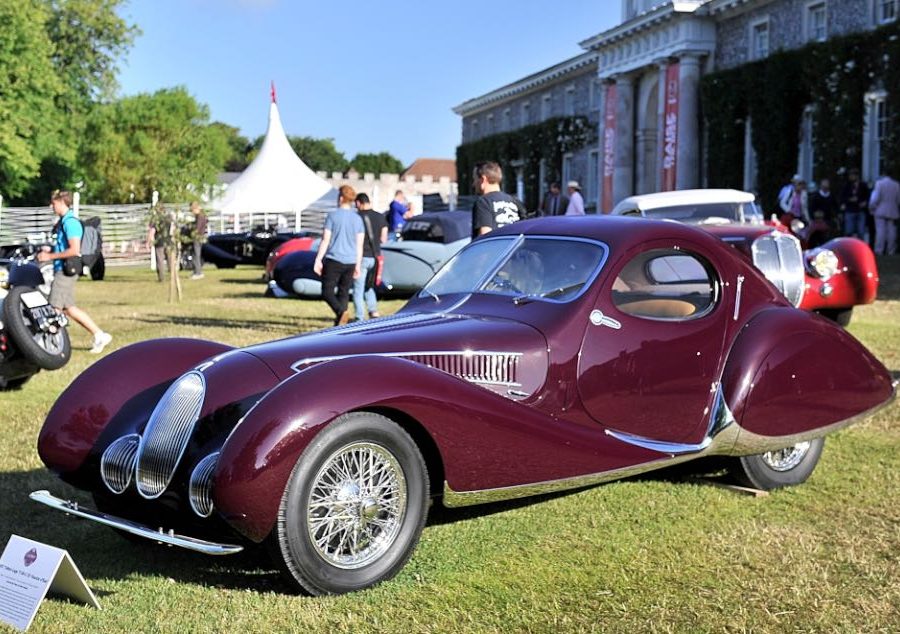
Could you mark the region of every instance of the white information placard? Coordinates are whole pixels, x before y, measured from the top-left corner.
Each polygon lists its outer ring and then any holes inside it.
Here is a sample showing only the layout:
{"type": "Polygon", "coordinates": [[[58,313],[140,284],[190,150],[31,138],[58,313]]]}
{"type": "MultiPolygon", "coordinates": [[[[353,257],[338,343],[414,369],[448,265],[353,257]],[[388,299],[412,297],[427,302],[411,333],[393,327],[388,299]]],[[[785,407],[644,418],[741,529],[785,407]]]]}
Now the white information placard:
{"type": "Polygon", "coordinates": [[[66,596],[99,609],[100,605],[81,575],[67,551],[12,534],[0,558],[0,620],[22,631],[27,630],[48,591],[66,596]]]}

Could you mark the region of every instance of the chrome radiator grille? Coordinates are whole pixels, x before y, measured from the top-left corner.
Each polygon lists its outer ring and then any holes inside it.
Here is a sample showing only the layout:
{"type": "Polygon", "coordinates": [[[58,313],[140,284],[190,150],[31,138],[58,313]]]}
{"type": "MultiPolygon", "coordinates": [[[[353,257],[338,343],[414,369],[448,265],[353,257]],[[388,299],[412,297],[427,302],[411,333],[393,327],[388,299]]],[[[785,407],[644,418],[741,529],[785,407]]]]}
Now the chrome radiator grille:
{"type": "Polygon", "coordinates": [[[115,440],[102,454],[100,466],[102,480],[109,490],[116,494],[122,494],[128,487],[135,469],[135,460],[141,436],[137,434],[131,434],[115,440]]]}
{"type": "Polygon", "coordinates": [[[137,454],[135,477],[138,493],[149,500],[162,494],[168,486],[188,443],[191,434],[200,414],[206,388],[204,376],[194,370],[181,377],[172,384],[157,404],[144,431],[137,454]]]}
{"type": "Polygon", "coordinates": [[[802,300],[805,288],[805,268],[802,251],[799,241],[794,236],[780,232],[775,232],[757,238],[752,245],[753,260],[755,265],[784,295],[794,306],[798,306],[802,300]]]}

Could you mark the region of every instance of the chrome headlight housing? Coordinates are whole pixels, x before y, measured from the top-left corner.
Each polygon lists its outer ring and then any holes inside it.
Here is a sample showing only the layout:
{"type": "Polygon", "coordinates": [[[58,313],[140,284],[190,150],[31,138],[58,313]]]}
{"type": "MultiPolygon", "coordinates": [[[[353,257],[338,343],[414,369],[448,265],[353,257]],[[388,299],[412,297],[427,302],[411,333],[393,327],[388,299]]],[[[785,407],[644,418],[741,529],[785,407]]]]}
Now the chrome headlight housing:
{"type": "Polygon", "coordinates": [[[807,256],[807,263],[810,273],[824,280],[828,280],[839,272],[840,264],[839,259],[835,253],[829,249],[822,248],[810,253],[807,256]]]}
{"type": "Polygon", "coordinates": [[[190,477],[189,484],[189,500],[192,510],[199,516],[205,518],[211,515],[214,507],[212,497],[213,474],[218,463],[219,451],[207,456],[197,464],[190,477]]]}

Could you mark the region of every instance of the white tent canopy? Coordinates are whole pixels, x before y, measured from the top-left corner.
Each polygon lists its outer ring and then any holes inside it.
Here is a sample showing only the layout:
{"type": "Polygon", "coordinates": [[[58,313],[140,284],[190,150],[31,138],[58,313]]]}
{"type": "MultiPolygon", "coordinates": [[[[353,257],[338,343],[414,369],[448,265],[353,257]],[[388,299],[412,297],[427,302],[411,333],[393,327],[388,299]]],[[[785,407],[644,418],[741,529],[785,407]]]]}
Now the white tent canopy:
{"type": "Polygon", "coordinates": [[[334,191],[332,186],[312,171],[296,154],[290,145],[283,128],[274,96],[270,106],[267,133],[258,154],[251,164],[228,187],[222,196],[212,201],[211,206],[225,215],[234,214],[236,221],[239,214],[247,212],[260,215],[294,213],[296,227],[299,231],[300,213],[334,191]]]}

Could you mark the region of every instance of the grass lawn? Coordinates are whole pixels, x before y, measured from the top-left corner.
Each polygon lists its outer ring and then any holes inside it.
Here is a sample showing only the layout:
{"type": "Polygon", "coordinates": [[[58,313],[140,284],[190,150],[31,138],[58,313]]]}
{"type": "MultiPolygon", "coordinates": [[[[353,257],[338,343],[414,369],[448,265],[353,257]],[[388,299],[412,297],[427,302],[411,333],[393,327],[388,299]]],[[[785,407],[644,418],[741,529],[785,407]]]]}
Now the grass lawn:
{"type": "MultiPolygon", "coordinates": [[[[310,598],[293,595],[257,552],[217,559],[149,544],[133,544],[98,525],[64,516],[27,500],[27,493],[39,488],[87,501],[89,497],[69,489],[43,469],[34,445],[45,414],[62,389],[93,360],[88,334],[74,326],[72,362],[60,371],[39,373],[21,391],[0,393],[0,543],[14,533],[68,549],[103,605],[102,612],[56,599],[44,603],[31,632],[500,632],[596,631],[601,632],[884,632],[900,630],[900,407],[896,403],[865,422],[830,437],[817,470],[806,485],[758,499],[709,485],[662,476],[626,481],[536,501],[451,511],[435,508],[412,560],[395,580],[361,593],[334,598],[310,598]]],[[[106,282],[78,282],[78,303],[115,337],[111,349],[149,338],[177,335],[213,339],[240,346],[331,325],[331,315],[322,301],[264,299],[257,267],[225,271],[210,270],[202,281],[184,280],[184,302],[167,304],[167,289],[147,270],[110,269],[106,282]]],[[[900,363],[900,258],[882,261],[882,298],[875,305],[857,308],[850,329],[897,375],[900,363]]],[[[383,313],[396,311],[402,302],[383,302],[383,313]]]]}

